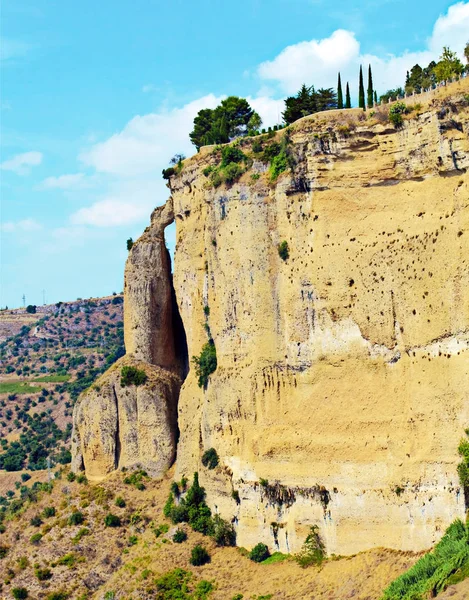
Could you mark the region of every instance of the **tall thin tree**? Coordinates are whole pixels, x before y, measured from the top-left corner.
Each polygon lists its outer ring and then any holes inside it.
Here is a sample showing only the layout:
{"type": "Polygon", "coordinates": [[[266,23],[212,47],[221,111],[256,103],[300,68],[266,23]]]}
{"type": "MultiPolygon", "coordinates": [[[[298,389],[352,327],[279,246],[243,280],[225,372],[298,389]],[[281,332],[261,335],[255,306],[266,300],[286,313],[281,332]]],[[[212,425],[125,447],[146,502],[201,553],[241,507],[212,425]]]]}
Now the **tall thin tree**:
{"type": "Polygon", "coordinates": [[[351,108],[351,100],[349,87],[349,83],[347,81],[346,86],[346,94],[345,107],[346,109],[351,108]]]}
{"type": "Polygon", "coordinates": [[[343,96],[340,71],[338,77],[337,96],[337,107],[340,109],[344,108],[343,101],[343,96]]]}
{"type": "Polygon", "coordinates": [[[364,87],[363,76],[362,67],[360,64],[359,79],[359,93],[358,97],[359,107],[365,110],[365,96],[364,87]]]}
{"type": "Polygon", "coordinates": [[[368,108],[372,108],[373,106],[373,85],[372,74],[371,65],[369,65],[368,73],[368,77],[367,98],[367,104],[368,108]]]}

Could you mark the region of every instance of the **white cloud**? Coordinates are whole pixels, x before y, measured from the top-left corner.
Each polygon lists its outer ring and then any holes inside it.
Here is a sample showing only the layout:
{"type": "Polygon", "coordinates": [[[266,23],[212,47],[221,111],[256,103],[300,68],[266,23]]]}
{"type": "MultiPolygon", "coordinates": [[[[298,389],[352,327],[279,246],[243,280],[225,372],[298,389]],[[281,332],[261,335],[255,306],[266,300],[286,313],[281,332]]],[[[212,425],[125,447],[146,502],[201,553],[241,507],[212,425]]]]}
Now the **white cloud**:
{"type": "Polygon", "coordinates": [[[42,229],[42,225],[36,221],[32,219],[25,219],[15,222],[5,222],[0,225],[0,229],[4,232],[8,233],[27,232],[38,231],[36,230],[42,229]]]}
{"type": "Polygon", "coordinates": [[[192,128],[194,118],[199,110],[203,108],[214,108],[222,99],[210,94],[187,104],[181,108],[177,108],[159,113],[153,113],[141,116],[135,116],[124,128],[121,132],[114,135],[104,142],[96,144],[89,149],[81,153],[80,158],[87,166],[94,167],[97,171],[123,177],[131,177],[140,175],[160,173],[175,152],[193,153],[194,149],[190,142],[188,135],[192,128]]]}
{"type": "Polygon", "coordinates": [[[86,225],[98,227],[111,227],[131,224],[148,219],[153,208],[165,201],[168,195],[163,179],[146,181],[134,180],[114,184],[113,189],[90,206],[82,208],[71,215],[70,220],[73,225],[86,225]]]}
{"type": "Polygon", "coordinates": [[[374,83],[380,92],[403,84],[407,70],[417,63],[423,66],[438,58],[445,44],[462,56],[462,51],[469,38],[469,3],[461,2],[450,7],[445,15],[441,15],[435,23],[432,34],[427,41],[426,47],[417,52],[405,52],[400,55],[379,56],[361,53],[360,44],[352,31],[336,30],[328,37],[321,40],[304,41],[286,48],[273,60],[262,63],[258,68],[258,74],[262,80],[276,82],[283,93],[294,94],[304,82],[308,85],[313,84],[317,87],[335,87],[338,70],[341,72],[343,85],[349,80],[353,96],[357,94],[359,65],[362,64],[365,70],[371,63],[374,76],[374,83]]]}
{"type": "Polygon", "coordinates": [[[43,157],[42,153],[36,151],[32,151],[16,155],[0,164],[0,169],[14,172],[19,175],[25,175],[29,174],[31,167],[40,165],[43,157]]]}
{"type": "Polygon", "coordinates": [[[41,183],[40,187],[44,189],[71,189],[80,188],[86,186],[85,175],[84,173],[77,173],[75,174],[67,174],[59,176],[52,176],[47,178],[41,183]]]}
{"type": "Polygon", "coordinates": [[[268,96],[258,96],[254,98],[250,97],[246,98],[255,111],[261,116],[263,123],[263,127],[271,126],[280,123],[282,120],[281,114],[284,109],[284,103],[283,99],[277,100],[268,96]]]}

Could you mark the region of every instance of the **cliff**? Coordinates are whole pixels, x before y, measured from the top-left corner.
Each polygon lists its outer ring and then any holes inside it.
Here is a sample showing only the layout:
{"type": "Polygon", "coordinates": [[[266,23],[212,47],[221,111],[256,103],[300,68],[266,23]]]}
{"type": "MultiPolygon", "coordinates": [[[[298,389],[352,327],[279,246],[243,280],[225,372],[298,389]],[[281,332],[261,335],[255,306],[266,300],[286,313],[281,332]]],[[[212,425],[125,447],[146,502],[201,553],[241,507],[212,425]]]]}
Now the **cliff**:
{"type": "MultiPolygon", "coordinates": [[[[176,476],[198,471],[212,509],[236,523],[238,545],[250,547],[260,541],[283,551],[298,551],[312,523],[319,525],[328,553],[347,554],[378,546],[418,551],[434,544],[451,521],[465,514],[465,500],[456,475],[458,442],[469,422],[469,184],[469,83],[467,79],[433,95],[396,129],[387,120],[387,107],[367,115],[358,110],[324,112],[303,119],[271,138],[261,140],[262,152],[254,151],[252,139],[242,140],[239,147],[248,158],[246,171],[234,184],[214,187],[209,173],[221,163],[220,148],[203,148],[171,181],[171,197],[164,210],[167,224],[174,210],[177,230],[174,277],[177,310],[171,300],[171,277],[166,266],[161,280],[163,258],[162,221],[157,219],[132,249],[126,268],[125,307],[126,347],[131,356],[158,366],[182,382],[186,374],[181,356],[198,356],[211,334],[219,363],[206,388],[200,388],[192,367],[179,392],[177,425],[169,419],[173,447],[178,434],[176,476]],[[172,354],[167,339],[169,320],[157,306],[162,302],[182,318],[188,350],[172,354]],[[291,166],[272,181],[263,151],[276,141],[285,149],[291,166]],[[201,466],[201,454],[214,447],[221,460],[214,471],[201,466]],[[289,256],[283,261],[277,247],[286,240],[289,256]],[[159,259],[151,262],[156,247],[159,259]]],[[[100,477],[123,464],[112,449],[103,451],[111,459],[98,464],[96,445],[104,448],[114,434],[107,434],[99,416],[112,408],[112,393],[98,403],[90,390],[76,406],[74,466],[100,477]]],[[[175,405],[171,394],[155,395],[156,406],[175,405]]],[[[140,463],[146,465],[145,448],[153,448],[149,437],[141,446],[140,463]]],[[[156,446],[164,429],[152,429],[156,446]]],[[[161,464],[170,464],[170,452],[161,464]]],[[[138,439],[141,427],[133,424],[138,439]]]]}

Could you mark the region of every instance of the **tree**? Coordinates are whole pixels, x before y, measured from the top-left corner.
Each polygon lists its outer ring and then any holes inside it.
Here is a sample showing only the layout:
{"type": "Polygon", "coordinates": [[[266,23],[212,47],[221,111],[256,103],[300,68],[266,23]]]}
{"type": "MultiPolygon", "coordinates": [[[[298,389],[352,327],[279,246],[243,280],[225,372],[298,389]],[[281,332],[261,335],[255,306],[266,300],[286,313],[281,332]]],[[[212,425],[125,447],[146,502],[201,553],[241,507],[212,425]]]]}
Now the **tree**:
{"type": "Polygon", "coordinates": [[[347,81],[346,86],[346,96],[345,107],[346,109],[351,108],[351,99],[349,87],[349,83],[347,81]]]}
{"type": "Polygon", "coordinates": [[[338,77],[337,94],[337,108],[341,109],[344,108],[343,103],[343,97],[341,81],[341,76],[339,71],[338,77]]]}
{"type": "Polygon", "coordinates": [[[369,65],[368,73],[368,77],[367,98],[367,104],[368,108],[372,108],[373,106],[373,87],[372,74],[371,65],[369,65]]]}
{"type": "Polygon", "coordinates": [[[359,108],[361,108],[365,111],[365,96],[363,78],[362,66],[360,64],[359,79],[359,99],[358,97],[359,103],[359,108]]]}
{"type": "Polygon", "coordinates": [[[230,96],[222,101],[215,109],[202,109],[197,115],[194,120],[194,127],[189,137],[198,150],[202,145],[213,144],[227,143],[234,138],[245,135],[256,130],[260,126],[262,122],[259,116],[251,107],[245,99],[234,96],[230,96]]]}
{"type": "Polygon", "coordinates": [[[127,250],[130,251],[133,245],[133,243],[134,243],[132,238],[130,238],[132,237],[128,238],[126,244],[127,242],[127,250]]]}
{"type": "Polygon", "coordinates": [[[446,82],[454,77],[462,74],[464,70],[464,66],[455,53],[445,46],[439,61],[433,70],[435,74],[437,82],[446,82]]]}
{"type": "Polygon", "coordinates": [[[30,314],[35,314],[36,312],[36,305],[28,305],[26,309],[26,312],[30,314]]]}
{"type": "Polygon", "coordinates": [[[327,110],[337,108],[337,96],[335,91],[331,88],[322,88],[316,91],[313,85],[308,88],[304,83],[296,95],[297,96],[288,97],[285,101],[285,111],[281,114],[284,120],[288,125],[303,117],[319,111],[327,110]]]}
{"type": "Polygon", "coordinates": [[[468,40],[464,49],[464,55],[467,63],[469,64],[469,42],[468,40]]]}

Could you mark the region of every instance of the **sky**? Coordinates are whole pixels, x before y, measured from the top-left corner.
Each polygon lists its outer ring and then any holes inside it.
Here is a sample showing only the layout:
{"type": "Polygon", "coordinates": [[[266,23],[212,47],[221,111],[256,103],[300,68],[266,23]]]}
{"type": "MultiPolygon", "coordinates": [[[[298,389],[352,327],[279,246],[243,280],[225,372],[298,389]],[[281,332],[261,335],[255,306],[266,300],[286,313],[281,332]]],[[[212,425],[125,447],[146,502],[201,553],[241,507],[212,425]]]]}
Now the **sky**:
{"type": "MultiPolygon", "coordinates": [[[[160,175],[177,151],[189,156],[196,151],[188,139],[194,117],[201,108],[213,108],[226,95],[246,96],[268,127],[280,121],[284,97],[295,93],[303,83],[320,87],[334,87],[340,69],[343,83],[349,80],[353,99],[357,96],[359,64],[371,65],[378,94],[404,83],[405,72],[418,62],[423,66],[440,55],[444,44],[460,54],[469,38],[469,2],[382,0],[347,0],[239,0],[235,3],[210,0],[99,0],[1,0],[0,11],[0,109],[1,129],[0,152],[1,250],[0,306],[21,307],[23,293],[27,304],[49,303],[111,294],[122,290],[127,238],[136,239],[147,225],[153,208],[164,203],[170,193],[160,175]]],[[[174,249],[174,225],[167,229],[168,248],[174,249]]]]}

